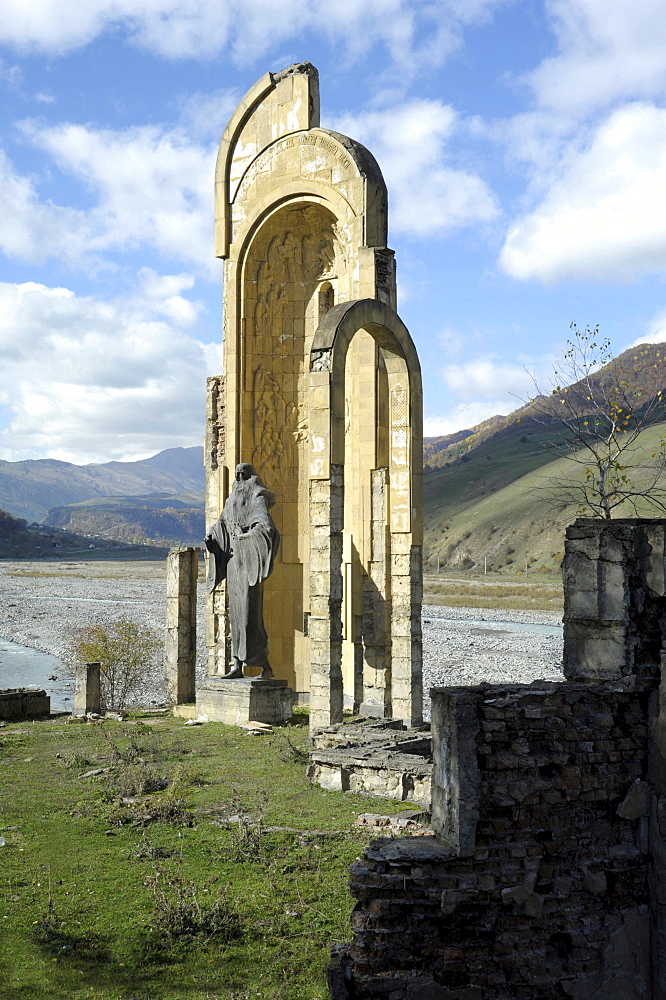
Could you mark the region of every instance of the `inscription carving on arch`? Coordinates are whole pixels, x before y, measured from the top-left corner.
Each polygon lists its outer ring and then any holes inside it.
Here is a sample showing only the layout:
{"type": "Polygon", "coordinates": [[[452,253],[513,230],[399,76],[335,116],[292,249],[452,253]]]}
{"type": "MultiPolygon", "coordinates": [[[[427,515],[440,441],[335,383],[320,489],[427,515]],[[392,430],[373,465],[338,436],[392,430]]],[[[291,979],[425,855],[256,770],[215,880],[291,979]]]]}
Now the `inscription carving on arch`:
{"type": "Polygon", "coordinates": [[[272,183],[272,178],[293,174],[293,168],[297,166],[302,176],[312,176],[322,169],[322,153],[326,154],[323,162],[340,175],[339,179],[349,179],[355,176],[357,169],[353,161],[346,151],[327,135],[315,133],[285,136],[258,155],[248,166],[235,191],[231,192],[234,204],[257,196],[255,188],[261,188],[272,183]]]}

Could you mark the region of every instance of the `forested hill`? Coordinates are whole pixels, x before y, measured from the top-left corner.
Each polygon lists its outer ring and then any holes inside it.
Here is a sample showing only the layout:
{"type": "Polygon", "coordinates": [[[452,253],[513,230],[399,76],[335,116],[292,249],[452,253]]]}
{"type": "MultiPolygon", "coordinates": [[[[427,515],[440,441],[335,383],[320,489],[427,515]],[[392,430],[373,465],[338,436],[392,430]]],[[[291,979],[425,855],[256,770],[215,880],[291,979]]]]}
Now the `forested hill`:
{"type": "Polygon", "coordinates": [[[145,545],[129,545],[105,539],[91,539],[63,529],[32,524],[28,525],[25,520],[17,518],[0,509],[0,559],[27,559],[31,560],[60,558],[93,559],[105,558],[140,559],[162,557],[166,556],[166,550],[145,545]]]}

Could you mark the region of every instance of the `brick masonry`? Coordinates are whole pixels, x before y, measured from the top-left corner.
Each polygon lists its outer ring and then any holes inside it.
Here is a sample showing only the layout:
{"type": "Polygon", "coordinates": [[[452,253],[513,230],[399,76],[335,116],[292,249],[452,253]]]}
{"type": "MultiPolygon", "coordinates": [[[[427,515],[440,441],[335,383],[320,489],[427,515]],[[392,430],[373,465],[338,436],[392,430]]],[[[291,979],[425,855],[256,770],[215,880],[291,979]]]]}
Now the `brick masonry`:
{"type": "MultiPolygon", "coordinates": [[[[433,841],[426,856],[420,841],[415,858],[411,841],[375,841],[351,872],[351,889],[358,902],[352,920],[354,943],[339,960],[346,972],[353,970],[354,989],[347,996],[407,998],[416,986],[414,975],[431,977],[451,1000],[531,1000],[567,997],[648,997],[638,982],[620,992],[597,992],[611,975],[616,985],[635,971],[631,949],[647,939],[648,903],[647,818],[632,809],[622,816],[621,803],[641,796],[633,783],[647,779],[648,695],[589,690],[583,685],[566,684],[545,691],[491,686],[473,693],[480,722],[476,742],[478,769],[478,811],[473,852],[464,858],[443,840],[433,841]],[[616,956],[606,953],[615,941],[616,956]]],[[[435,693],[434,702],[448,699],[451,689],[435,693]]]]}
{"type": "Polygon", "coordinates": [[[351,892],[357,901],[352,918],[353,942],[335,948],[329,972],[331,998],[414,1000],[660,1000],[666,997],[666,946],[664,940],[666,849],[665,691],[660,683],[666,620],[664,614],[664,521],[585,522],[569,528],[565,561],[567,681],[560,684],[435,689],[432,693],[433,753],[433,838],[375,840],[351,871],[351,892]],[[571,592],[580,582],[588,593],[578,601],[571,592]]]}

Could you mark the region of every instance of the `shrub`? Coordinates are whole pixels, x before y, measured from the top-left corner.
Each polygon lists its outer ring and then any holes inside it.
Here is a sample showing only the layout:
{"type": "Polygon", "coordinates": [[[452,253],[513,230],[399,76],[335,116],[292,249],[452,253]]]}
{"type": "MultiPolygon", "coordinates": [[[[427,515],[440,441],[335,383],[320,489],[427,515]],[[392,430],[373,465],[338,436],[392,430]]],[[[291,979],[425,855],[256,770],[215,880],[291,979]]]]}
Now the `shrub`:
{"type": "Polygon", "coordinates": [[[102,708],[109,710],[124,709],[139,693],[147,671],[152,666],[156,652],[162,645],[153,630],[126,617],[121,617],[111,625],[89,625],[76,631],[69,644],[69,659],[79,663],[100,662],[100,682],[102,708]]]}
{"type": "Polygon", "coordinates": [[[219,889],[212,899],[208,889],[201,889],[195,882],[187,880],[178,872],[169,871],[156,863],[153,874],[144,880],[153,897],[153,912],[143,947],[143,959],[149,959],[169,952],[178,944],[190,945],[197,939],[214,939],[225,945],[242,935],[243,923],[240,917],[229,905],[226,888],[219,889]]]}

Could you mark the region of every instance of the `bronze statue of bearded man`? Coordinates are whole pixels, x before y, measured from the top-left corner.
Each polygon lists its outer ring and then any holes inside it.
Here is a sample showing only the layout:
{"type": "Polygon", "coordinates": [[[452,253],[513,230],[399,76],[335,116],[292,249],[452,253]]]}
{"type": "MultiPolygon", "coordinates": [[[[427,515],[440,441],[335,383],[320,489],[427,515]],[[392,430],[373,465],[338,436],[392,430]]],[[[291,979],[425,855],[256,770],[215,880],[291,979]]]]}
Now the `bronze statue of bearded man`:
{"type": "Polygon", "coordinates": [[[280,539],[279,533],[268,511],[275,502],[275,496],[264,484],[250,464],[241,463],[236,466],[233,487],[220,516],[206,536],[205,545],[211,555],[208,568],[207,589],[210,594],[221,581],[226,579],[234,666],[225,676],[229,678],[243,677],[243,665],[262,667],[262,679],[274,676],[268,658],[268,639],[263,620],[263,601],[262,584],[272,571],[280,539]]]}

